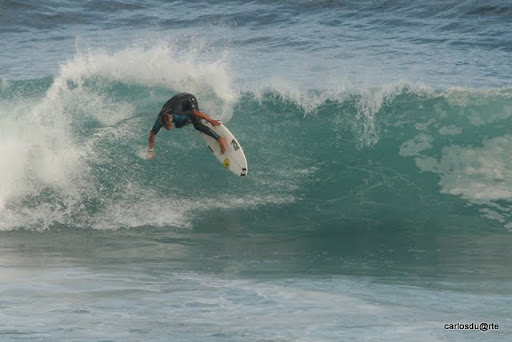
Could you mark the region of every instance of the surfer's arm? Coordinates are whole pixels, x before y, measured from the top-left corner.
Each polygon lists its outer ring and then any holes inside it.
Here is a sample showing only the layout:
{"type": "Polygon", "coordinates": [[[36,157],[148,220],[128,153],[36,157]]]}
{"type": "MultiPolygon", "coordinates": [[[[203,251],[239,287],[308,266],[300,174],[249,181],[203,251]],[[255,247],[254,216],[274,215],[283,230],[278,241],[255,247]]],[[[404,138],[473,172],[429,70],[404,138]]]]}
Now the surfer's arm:
{"type": "Polygon", "coordinates": [[[214,126],[218,126],[222,123],[220,121],[216,120],[213,119],[204,113],[194,109],[193,114],[196,116],[207,121],[214,126]]]}
{"type": "Polygon", "coordinates": [[[158,133],[162,126],[160,121],[158,117],[150,131],[149,138],[149,144],[148,148],[147,159],[152,159],[154,156],[154,146],[156,134],[158,133]]]}
{"type": "Polygon", "coordinates": [[[148,148],[147,159],[151,159],[154,158],[154,148],[156,133],[155,134],[152,130],[149,135],[149,144],[148,148]]]}

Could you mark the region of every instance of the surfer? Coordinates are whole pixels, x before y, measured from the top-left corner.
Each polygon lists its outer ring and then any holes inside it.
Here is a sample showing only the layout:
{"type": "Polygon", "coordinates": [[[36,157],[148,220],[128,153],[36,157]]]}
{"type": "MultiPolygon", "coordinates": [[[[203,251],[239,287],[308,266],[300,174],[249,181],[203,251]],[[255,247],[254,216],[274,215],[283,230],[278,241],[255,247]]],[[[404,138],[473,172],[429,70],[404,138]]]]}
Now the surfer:
{"type": "Polygon", "coordinates": [[[168,131],[174,126],[177,128],[181,128],[192,123],[195,129],[208,135],[215,139],[219,144],[221,151],[224,155],[227,145],[225,137],[220,136],[211,129],[202,123],[200,119],[204,119],[214,126],[220,126],[220,121],[212,119],[207,115],[199,110],[198,103],[194,95],[187,93],[182,93],[174,96],[164,104],[150,132],[149,139],[149,145],[147,158],[151,160],[154,156],[154,150],[155,136],[163,126],[168,131]]]}

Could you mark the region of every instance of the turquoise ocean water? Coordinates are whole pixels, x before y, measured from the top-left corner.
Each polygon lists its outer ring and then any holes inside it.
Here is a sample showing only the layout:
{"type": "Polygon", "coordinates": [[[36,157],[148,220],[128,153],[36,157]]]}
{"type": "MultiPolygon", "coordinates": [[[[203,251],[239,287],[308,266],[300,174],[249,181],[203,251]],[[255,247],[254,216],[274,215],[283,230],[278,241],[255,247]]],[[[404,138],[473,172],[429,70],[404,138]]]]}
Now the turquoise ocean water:
{"type": "Polygon", "coordinates": [[[512,336],[512,132],[512,5],[507,1],[187,1],[35,1],[0,0],[0,217],[0,341],[509,341],[512,336]],[[196,94],[201,110],[225,122],[244,148],[249,164],[249,177],[237,177],[221,168],[192,127],[158,134],[155,160],[144,160],[149,131],[163,103],[179,91],[196,94]]]}

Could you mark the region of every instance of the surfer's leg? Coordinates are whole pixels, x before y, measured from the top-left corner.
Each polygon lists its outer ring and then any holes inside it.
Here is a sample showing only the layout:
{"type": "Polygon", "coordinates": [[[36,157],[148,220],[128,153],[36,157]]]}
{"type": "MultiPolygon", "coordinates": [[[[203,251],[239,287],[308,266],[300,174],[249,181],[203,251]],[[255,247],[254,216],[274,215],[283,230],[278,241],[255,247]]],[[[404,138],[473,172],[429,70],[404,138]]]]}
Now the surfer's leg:
{"type": "Polygon", "coordinates": [[[217,141],[218,141],[221,150],[221,154],[224,154],[226,151],[227,146],[227,142],[225,137],[221,136],[217,141]]]}
{"type": "Polygon", "coordinates": [[[195,129],[208,135],[218,141],[221,150],[221,154],[224,154],[226,150],[227,146],[227,142],[225,138],[218,135],[218,134],[208,127],[206,125],[202,124],[198,118],[194,117],[192,120],[195,129]]]}
{"type": "Polygon", "coordinates": [[[210,136],[216,140],[219,140],[220,136],[208,127],[206,125],[202,124],[198,118],[194,117],[192,117],[192,122],[195,129],[206,134],[210,136]]]}

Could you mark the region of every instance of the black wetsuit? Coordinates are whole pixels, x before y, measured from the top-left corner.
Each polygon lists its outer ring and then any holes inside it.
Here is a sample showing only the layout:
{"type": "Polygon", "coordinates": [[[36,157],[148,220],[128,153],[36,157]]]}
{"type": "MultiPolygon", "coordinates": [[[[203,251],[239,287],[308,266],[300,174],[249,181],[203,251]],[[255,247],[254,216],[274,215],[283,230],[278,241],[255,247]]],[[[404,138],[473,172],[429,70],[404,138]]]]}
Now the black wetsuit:
{"type": "Polygon", "coordinates": [[[197,99],[192,94],[182,93],[174,96],[164,104],[151,131],[155,134],[157,134],[163,125],[162,126],[161,117],[165,114],[172,115],[172,122],[176,128],[180,128],[192,123],[195,129],[200,131],[218,140],[220,136],[201,122],[201,119],[193,114],[194,110],[199,110],[197,99]]]}

